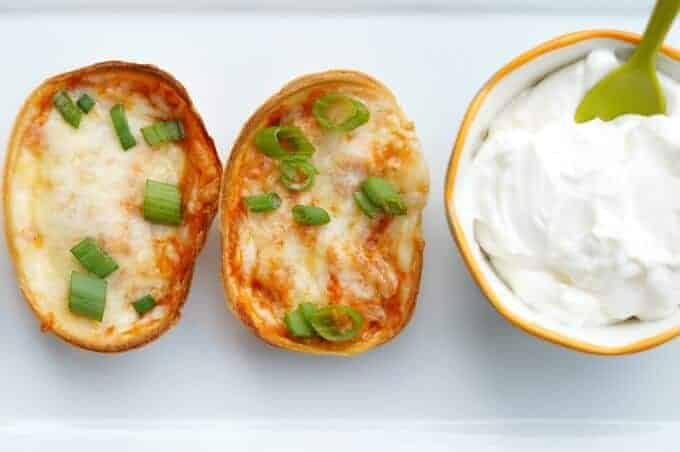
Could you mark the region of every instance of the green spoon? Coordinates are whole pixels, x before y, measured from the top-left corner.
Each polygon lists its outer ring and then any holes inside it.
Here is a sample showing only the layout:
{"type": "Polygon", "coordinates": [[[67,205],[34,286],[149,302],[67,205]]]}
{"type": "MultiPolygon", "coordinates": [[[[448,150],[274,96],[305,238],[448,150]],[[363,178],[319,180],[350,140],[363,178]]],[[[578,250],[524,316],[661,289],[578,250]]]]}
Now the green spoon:
{"type": "Polygon", "coordinates": [[[609,74],[592,88],[584,97],[577,109],[574,118],[577,123],[582,123],[597,117],[605,121],[611,120],[623,114],[637,114],[647,116],[657,114],[666,114],[666,105],[664,95],[656,74],[656,60],[657,54],[680,8],[680,0],[658,0],[641,42],[629,60],[624,64],[609,74]]]}

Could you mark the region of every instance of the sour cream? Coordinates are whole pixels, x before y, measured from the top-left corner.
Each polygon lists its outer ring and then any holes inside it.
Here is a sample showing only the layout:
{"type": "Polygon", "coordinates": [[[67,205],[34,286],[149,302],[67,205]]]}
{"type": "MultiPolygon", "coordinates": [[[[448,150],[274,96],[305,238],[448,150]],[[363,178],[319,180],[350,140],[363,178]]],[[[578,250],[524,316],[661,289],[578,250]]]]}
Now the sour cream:
{"type": "Polygon", "coordinates": [[[487,136],[474,158],[463,187],[473,210],[475,236],[497,273],[522,300],[539,313],[565,324],[588,326],[612,324],[633,318],[649,322],[678,314],[680,299],[680,83],[660,75],[667,102],[667,116],[646,117],[627,115],[608,122],[598,120],[576,125],[573,118],[577,105],[589,88],[621,63],[610,50],[596,50],[584,59],[553,73],[515,98],[492,123],[487,136]]]}

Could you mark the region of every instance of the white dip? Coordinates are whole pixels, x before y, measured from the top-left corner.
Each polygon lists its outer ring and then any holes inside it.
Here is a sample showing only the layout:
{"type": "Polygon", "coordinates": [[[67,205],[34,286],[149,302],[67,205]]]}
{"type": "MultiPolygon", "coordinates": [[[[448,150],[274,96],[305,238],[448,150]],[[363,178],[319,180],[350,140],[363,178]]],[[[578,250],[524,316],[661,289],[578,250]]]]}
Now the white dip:
{"type": "Polygon", "coordinates": [[[589,326],[616,323],[632,317],[647,321],[670,317],[678,312],[680,300],[680,83],[660,75],[666,96],[668,116],[646,117],[627,115],[607,123],[597,120],[578,125],[572,119],[578,103],[591,86],[621,63],[611,51],[597,50],[585,59],[561,69],[522,93],[492,122],[489,133],[470,166],[463,187],[473,209],[475,236],[499,275],[521,299],[538,312],[564,324],[589,326]]]}

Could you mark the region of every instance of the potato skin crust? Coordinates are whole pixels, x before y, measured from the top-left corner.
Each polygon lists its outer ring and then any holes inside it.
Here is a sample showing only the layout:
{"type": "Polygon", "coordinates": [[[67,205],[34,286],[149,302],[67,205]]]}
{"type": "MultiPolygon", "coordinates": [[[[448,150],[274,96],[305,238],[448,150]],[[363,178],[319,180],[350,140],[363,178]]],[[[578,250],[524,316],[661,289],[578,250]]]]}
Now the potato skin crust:
{"type": "Polygon", "coordinates": [[[68,343],[86,350],[104,353],[116,353],[138,348],[155,340],[177,323],[180,317],[180,312],[190,289],[195,261],[205,242],[208,230],[216,213],[222,168],[214,143],[183,85],[171,75],[155,66],[121,61],[105,61],[54,76],[41,83],[27,98],[17,116],[10,136],[4,168],[3,201],[5,234],[8,248],[22,294],[40,322],[42,332],[51,332],[68,343]],[[57,90],[74,86],[88,77],[109,77],[135,80],[141,83],[157,87],[179,99],[186,134],[184,150],[188,164],[185,173],[191,183],[182,185],[183,197],[191,188],[200,191],[198,208],[185,221],[190,233],[190,252],[183,255],[169,295],[168,314],[159,320],[140,327],[136,326],[131,334],[117,335],[105,340],[77,337],[54,321],[54,314],[41,312],[27,284],[30,275],[23,274],[18,261],[18,252],[14,238],[10,205],[12,197],[10,180],[26,129],[33,124],[26,120],[34,109],[42,110],[51,104],[52,97],[57,90]]]}
{"type": "Polygon", "coordinates": [[[420,234],[422,219],[422,214],[418,216],[416,244],[412,273],[414,277],[414,288],[406,304],[407,309],[398,328],[394,330],[384,329],[369,340],[360,340],[344,343],[321,342],[316,344],[308,344],[292,340],[285,336],[259,328],[255,321],[252,307],[239,296],[240,282],[230,273],[229,256],[228,251],[231,221],[227,206],[241,195],[230,188],[231,183],[239,172],[239,160],[246,150],[255,133],[266,119],[289,97],[327,85],[343,84],[360,86],[372,91],[393,104],[400,117],[405,118],[404,114],[391,91],[381,83],[368,75],[357,71],[347,70],[330,70],[323,72],[310,74],[299,77],[289,82],[279,91],[262,104],[243,126],[232,148],[229,159],[225,166],[220,195],[220,230],[222,253],[222,278],[227,306],[238,319],[258,337],[269,344],[282,349],[319,355],[353,356],[369,350],[385,343],[397,336],[409,322],[412,317],[417,300],[422,272],[424,241],[420,234]]]}

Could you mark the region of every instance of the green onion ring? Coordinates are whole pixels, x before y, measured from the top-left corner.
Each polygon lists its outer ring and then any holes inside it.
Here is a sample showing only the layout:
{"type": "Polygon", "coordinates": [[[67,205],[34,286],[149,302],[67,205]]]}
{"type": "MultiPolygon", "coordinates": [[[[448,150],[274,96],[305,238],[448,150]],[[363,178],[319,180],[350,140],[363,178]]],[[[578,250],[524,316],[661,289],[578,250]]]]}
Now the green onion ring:
{"type": "Polygon", "coordinates": [[[255,135],[255,146],[264,154],[275,159],[280,159],[294,155],[310,157],[315,151],[314,147],[299,128],[292,126],[275,126],[262,129],[255,135]],[[293,148],[289,150],[283,146],[282,140],[293,148]]]}
{"type": "Polygon", "coordinates": [[[327,306],[319,309],[310,315],[310,324],[321,337],[332,342],[337,342],[350,340],[355,338],[358,334],[364,322],[363,316],[356,310],[348,306],[335,304],[327,306]],[[351,327],[347,328],[350,323],[351,327]]]}
{"type": "Polygon", "coordinates": [[[331,93],[317,99],[313,104],[312,111],[318,123],[324,128],[328,130],[340,132],[346,132],[354,129],[366,123],[370,119],[370,114],[365,105],[361,102],[339,93],[331,93]],[[334,122],[328,115],[329,109],[333,107],[341,107],[349,112],[341,122],[334,122]]]}
{"type": "Polygon", "coordinates": [[[289,189],[295,191],[304,191],[309,189],[312,185],[318,171],[314,166],[307,158],[299,156],[295,156],[282,159],[280,165],[280,181],[289,189]]]}
{"type": "MultiPolygon", "coordinates": [[[[305,312],[308,312],[309,307],[304,308],[300,304],[296,309],[288,312],[284,318],[284,322],[292,336],[299,338],[309,338],[317,336],[316,332],[307,319],[305,312]]],[[[311,305],[313,310],[313,305],[307,302],[307,305],[311,305]]]]}

